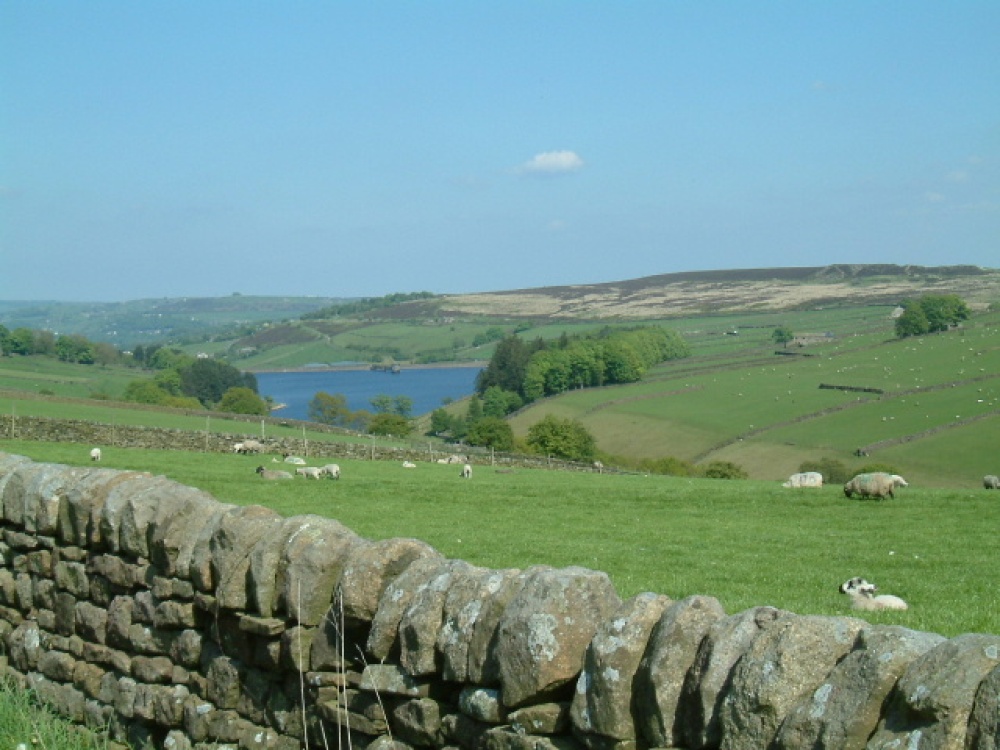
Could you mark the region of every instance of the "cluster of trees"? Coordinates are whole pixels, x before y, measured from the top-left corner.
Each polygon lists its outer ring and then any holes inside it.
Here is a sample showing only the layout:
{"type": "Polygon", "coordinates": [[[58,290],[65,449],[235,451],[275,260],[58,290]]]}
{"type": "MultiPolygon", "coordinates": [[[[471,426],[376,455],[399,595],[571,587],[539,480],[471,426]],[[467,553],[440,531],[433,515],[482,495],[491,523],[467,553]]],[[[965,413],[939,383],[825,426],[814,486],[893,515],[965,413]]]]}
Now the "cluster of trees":
{"type": "Polygon", "coordinates": [[[399,437],[405,437],[412,433],[413,427],[411,417],[413,402],[409,396],[402,395],[396,396],[380,394],[370,399],[372,411],[362,409],[353,411],[348,407],[346,397],[342,394],[331,394],[321,391],[315,394],[308,407],[309,419],[322,424],[336,426],[376,435],[391,435],[399,437]]]}
{"type": "Polygon", "coordinates": [[[310,320],[324,319],[342,316],[355,316],[367,312],[405,302],[432,298],[437,296],[433,293],[424,291],[411,293],[395,293],[375,298],[365,298],[350,302],[328,306],[302,315],[301,320],[310,320]]]}
{"type": "Polygon", "coordinates": [[[259,396],[256,377],[251,373],[243,372],[229,364],[218,360],[192,357],[175,348],[152,346],[143,349],[137,346],[132,358],[157,371],[155,377],[133,380],[126,386],[125,399],[133,402],[172,407],[197,409],[204,408],[243,414],[267,415],[271,412],[268,403],[259,396]]]}
{"type": "Polygon", "coordinates": [[[596,441],[580,421],[549,415],[530,427],[524,442],[518,443],[505,417],[536,399],[572,389],[638,381],[651,365],[690,354],[686,343],[676,332],[657,326],[622,329],[605,328],[593,335],[564,336],[553,342],[537,339],[527,343],[514,333],[501,338],[488,364],[477,377],[476,391],[464,416],[440,407],[432,413],[430,433],[472,445],[547,455],[570,460],[589,461],[596,456],[596,441]]]}
{"type": "Polygon", "coordinates": [[[902,303],[903,313],[895,320],[895,333],[898,338],[903,338],[947,330],[970,318],[971,312],[966,303],[958,295],[924,295],[915,300],[907,300],[902,303]]]}
{"type": "Polygon", "coordinates": [[[90,365],[128,363],[128,358],[110,343],[94,342],[79,334],[58,335],[46,330],[38,330],[21,327],[11,330],[0,324],[0,354],[7,356],[17,355],[22,356],[35,355],[52,357],[65,362],[90,365]]]}
{"type": "Polygon", "coordinates": [[[552,343],[539,339],[526,343],[516,335],[505,336],[498,344],[487,366],[477,377],[476,392],[483,397],[491,387],[503,390],[511,407],[507,413],[527,403],[572,389],[635,382],[639,381],[648,368],[665,361],[690,355],[689,346],[677,332],[658,326],[645,326],[626,329],[605,328],[593,335],[563,336],[552,343]]]}

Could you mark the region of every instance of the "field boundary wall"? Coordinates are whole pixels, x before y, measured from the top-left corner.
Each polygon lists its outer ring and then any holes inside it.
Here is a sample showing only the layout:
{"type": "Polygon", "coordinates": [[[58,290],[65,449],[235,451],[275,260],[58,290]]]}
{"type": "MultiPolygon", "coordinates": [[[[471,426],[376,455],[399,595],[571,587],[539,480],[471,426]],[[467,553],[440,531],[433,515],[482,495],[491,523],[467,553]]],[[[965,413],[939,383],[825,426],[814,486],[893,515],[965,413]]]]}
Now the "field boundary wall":
{"type": "Polygon", "coordinates": [[[580,567],[490,570],[448,558],[417,539],[365,540],[333,519],[314,516],[283,517],[264,507],[227,505],[196,489],[141,472],[47,464],[0,452],[0,674],[33,691],[66,718],[103,729],[136,748],[313,748],[349,746],[377,750],[420,748],[475,750],[629,750],[645,748],[997,748],[1000,735],[1000,635],[967,634],[951,638],[845,617],[802,615],[764,606],[729,615],[711,595],[676,599],[650,592],[622,601],[605,573],[580,567]]]}
{"type": "MultiPolygon", "coordinates": [[[[529,468],[551,468],[563,470],[594,471],[594,464],[568,461],[550,457],[498,452],[485,448],[462,445],[444,445],[432,442],[422,443],[412,442],[408,445],[388,444],[383,439],[357,440],[310,440],[297,437],[261,437],[260,432],[237,433],[160,428],[144,426],[108,424],[90,421],[7,415],[0,420],[0,438],[47,442],[68,442],[94,446],[201,452],[232,452],[235,443],[252,438],[264,444],[264,454],[278,456],[285,454],[301,456],[308,459],[351,458],[363,460],[424,461],[457,461],[457,456],[474,464],[529,468]]],[[[312,430],[316,425],[306,422],[312,430]]]]}

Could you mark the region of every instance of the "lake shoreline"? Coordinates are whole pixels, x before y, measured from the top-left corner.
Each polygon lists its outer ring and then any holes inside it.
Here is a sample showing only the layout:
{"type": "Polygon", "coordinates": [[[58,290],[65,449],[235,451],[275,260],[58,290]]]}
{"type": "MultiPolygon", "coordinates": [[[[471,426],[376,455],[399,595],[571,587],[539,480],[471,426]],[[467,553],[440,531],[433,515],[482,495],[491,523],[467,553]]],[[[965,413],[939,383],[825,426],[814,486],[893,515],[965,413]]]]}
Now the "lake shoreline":
{"type": "MultiPolygon", "coordinates": [[[[360,363],[358,364],[335,364],[316,366],[308,366],[277,368],[257,368],[244,370],[253,374],[264,373],[299,373],[306,372],[313,373],[355,371],[367,371],[380,372],[372,369],[371,363],[360,363]]],[[[477,368],[482,369],[487,366],[488,361],[468,361],[466,362],[448,362],[415,364],[397,363],[401,370],[419,370],[453,368],[477,368]]]]}

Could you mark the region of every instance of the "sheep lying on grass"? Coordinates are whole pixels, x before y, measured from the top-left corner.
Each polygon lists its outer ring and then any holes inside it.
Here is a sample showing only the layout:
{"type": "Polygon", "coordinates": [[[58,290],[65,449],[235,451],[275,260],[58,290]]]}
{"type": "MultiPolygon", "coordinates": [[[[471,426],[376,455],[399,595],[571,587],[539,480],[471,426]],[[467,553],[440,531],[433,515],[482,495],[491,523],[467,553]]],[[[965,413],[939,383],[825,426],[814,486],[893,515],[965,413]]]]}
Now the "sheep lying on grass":
{"type": "Polygon", "coordinates": [[[840,592],[848,595],[852,600],[853,609],[872,611],[879,610],[908,610],[908,605],[904,600],[894,595],[876,595],[877,587],[862,577],[854,577],[839,586],[840,592]]]}
{"type": "Polygon", "coordinates": [[[256,472],[262,479],[270,480],[293,479],[293,475],[287,471],[273,470],[266,469],[262,466],[257,466],[256,472]]]}
{"type": "Polygon", "coordinates": [[[403,468],[416,468],[416,464],[412,462],[408,461],[404,461],[402,464],[403,468]]]}
{"type": "Polygon", "coordinates": [[[790,488],[821,488],[823,485],[823,477],[821,473],[817,472],[799,472],[791,475],[787,481],[782,484],[783,487],[790,488]]]}
{"type": "Polygon", "coordinates": [[[983,479],[983,485],[985,489],[993,489],[1000,490],[1000,477],[993,475],[986,475],[983,479]]]}
{"type": "Polygon", "coordinates": [[[96,448],[91,449],[90,454],[90,459],[95,462],[99,462],[102,457],[102,452],[100,448],[94,447],[96,448]]]}

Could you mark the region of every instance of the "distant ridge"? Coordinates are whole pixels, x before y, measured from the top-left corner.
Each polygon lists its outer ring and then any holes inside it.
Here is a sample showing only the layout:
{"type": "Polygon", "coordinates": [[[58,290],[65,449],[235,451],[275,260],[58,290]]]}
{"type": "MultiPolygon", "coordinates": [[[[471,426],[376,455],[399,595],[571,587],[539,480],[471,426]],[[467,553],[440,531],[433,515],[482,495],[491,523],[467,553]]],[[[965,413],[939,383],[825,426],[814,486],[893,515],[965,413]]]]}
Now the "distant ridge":
{"type": "Polygon", "coordinates": [[[929,266],[884,264],[835,264],[826,266],[687,271],[595,284],[566,285],[440,297],[430,302],[440,314],[525,317],[647,319],[704,312],[732,312],[756,310],[799,309],[819,306],[873,304],[896,305],[903,299],[925,293],[957,293],[973,305],[1000,301],[1000,271],[971,265],[929,266]]]}

